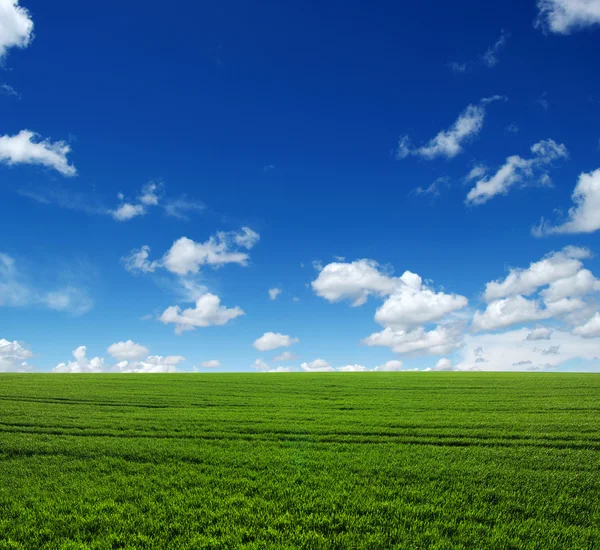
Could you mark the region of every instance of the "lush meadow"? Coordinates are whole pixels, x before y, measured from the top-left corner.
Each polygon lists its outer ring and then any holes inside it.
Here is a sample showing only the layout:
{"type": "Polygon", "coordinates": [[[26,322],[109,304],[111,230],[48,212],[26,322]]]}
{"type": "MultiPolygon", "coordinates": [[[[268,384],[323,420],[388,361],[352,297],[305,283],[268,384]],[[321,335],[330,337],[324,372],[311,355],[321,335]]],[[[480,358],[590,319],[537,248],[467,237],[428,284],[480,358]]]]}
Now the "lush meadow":
{"type": "Polygon", "coordinates": [[[173,549],[287,548],[420,549],[600,549],[600,376],[566,374],[416,373],[327,374],[53,375],[0,375],[0,549],[166,548],[173,549]]]}

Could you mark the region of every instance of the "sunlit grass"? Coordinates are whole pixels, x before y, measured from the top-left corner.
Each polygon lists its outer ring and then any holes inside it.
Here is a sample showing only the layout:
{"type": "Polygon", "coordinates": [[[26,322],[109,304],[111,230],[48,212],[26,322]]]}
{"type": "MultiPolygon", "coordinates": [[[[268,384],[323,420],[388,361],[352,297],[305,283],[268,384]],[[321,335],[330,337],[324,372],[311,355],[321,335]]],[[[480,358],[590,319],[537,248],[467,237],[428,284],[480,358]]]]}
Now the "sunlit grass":
{"type": "Polygon", "coordinates": [[[169,548],[178,549],[278,548],[591,549],[600,547],[600,376],[567,374],[365,373],[356,374],[56,375],[0,375],[0,548],[169,548]]]}

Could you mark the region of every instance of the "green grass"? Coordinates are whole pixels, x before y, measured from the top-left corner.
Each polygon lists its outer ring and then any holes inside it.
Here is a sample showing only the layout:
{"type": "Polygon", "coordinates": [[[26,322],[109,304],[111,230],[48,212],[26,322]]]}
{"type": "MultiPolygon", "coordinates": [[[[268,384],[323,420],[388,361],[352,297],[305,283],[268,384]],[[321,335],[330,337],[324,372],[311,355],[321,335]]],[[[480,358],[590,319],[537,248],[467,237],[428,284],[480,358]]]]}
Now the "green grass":
{"type": "Polygon", "coordinates": [[[600,376],[567,374],[410,373],[336,374],[121,375],[0,375],[0,549],[168,548],[173,549],[289,548],[324,549],[587,549],[600,548],[600,376]]]}

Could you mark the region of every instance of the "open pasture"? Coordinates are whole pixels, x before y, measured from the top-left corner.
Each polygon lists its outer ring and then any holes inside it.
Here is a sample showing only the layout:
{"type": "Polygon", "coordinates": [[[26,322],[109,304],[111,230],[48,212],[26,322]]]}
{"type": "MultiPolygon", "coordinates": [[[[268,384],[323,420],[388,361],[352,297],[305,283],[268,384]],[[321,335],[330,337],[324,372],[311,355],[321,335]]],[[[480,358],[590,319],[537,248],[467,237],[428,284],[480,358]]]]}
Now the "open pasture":
{"type": "Polygon", "coordinates": [[[0,375],[0,549],[231,549],[297,548],[318,549],[566,549],[571,550],[600,548],[600,376],[581,374],[403,373],[326,374],[0,375]]]}

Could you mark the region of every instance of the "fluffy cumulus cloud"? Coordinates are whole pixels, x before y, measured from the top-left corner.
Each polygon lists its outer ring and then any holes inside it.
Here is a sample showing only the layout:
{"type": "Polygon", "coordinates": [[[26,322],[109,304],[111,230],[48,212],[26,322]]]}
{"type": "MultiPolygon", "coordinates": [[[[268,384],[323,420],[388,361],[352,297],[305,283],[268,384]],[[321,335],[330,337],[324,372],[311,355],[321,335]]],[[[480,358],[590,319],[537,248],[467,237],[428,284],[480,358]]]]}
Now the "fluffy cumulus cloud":
{"type": "Polygon", "coordinates": [[[131,340],[126,340],[128,341],[115,343],[108,347],[107,352],[114,358],[120,361],[126,360],[129,361],[142,359],[143,357],[148,355],[149,351],[146,347],[136,343],[131,340]]]}
{"type": "Polygon", "coordinates": [[[282,293],[282,290],[278,288],[272,288],[268,290],[269,297],[272,301],[276,300],[278,296],[282,293]]]}
{"type": "MultiPolygon", "coordinates": [[[[493,281],[487,284],[484,297],[488,304],[484,312],[475,312],[472,325],[475,331],[489,331],[508,327],[512,325],[553,318],[568,320],[570,315],[580,312],[584,315],[594,309],[593,303],[584,299],[600,291],[600,281],[588,270],[583,267],[582,260],[590,257],[590,252],[586,249],[575,247],[565,247],[562,251],[550,253],[540,261],[531,263],[527,269],[516,268],[510,269],[509,273],[503,280],[493,281]]],[[[537,334],[546,335],[545,331],[540,329],[537,334]]],[[[528,340],[535,340],[532,335],[528,340]]]]}
{"type": "Polygon", "coordinates": [[[143,204],[137,204],[123,203],[117,208],[111,212],[114,219],[118,221],[127,221],[139,216],[143,215],[147,212],[143,204]]]}
{"type": "Polygon", "coordinates": [[[337,370],[340,372],[366,372],[370,370],[366,367],[362,365],[356,364],[352,364],[354,365],[346,365],[338,368],[337,370]]]}
{"type": "Polygon", "coordinates": [[[551,32],[561,34],[569,34],[580,29],[600,24],[600,0],[538,0],[537,4],[539,12],[539,14],[535,24],[551,32]]]}
{"type": "Polygon", "coordinates": [[[163,312],[159,319],[166,324],[174,324],[176,334],[180,334],[186,331],[193,330],[198,327],[219,326],[224,325],[231,320],[245,314],[240,307],[228,308],[222,305],[219,297],[211,293],[206,293],[196,300],[195,307],[182,310],[179,306],[170,306],[163,312]]]}
{"type": "Polygon", "coordinates": [[[164,357],[160,356],[150,356],[142,361],[122,361],[109,371],[112,372],[149,374],[158,373],[173,373],[177,372],[177,365],[185,360],[185,358],[181,356],[168,356],[164,357]]]}
{"type": "Polygon", "coordinates": [[[217,368],[221,366],[221,362],[218,360],[207,360],[209,361],[204,361],[200,363],[200,366],[204,368],[217,368]]]}
{"type": "Polygon", "coordinates": [[[382,271],[376,261],[366,259],[362,259],[349,263],[333,262],[322,268],[316,280],[312,282],[312,287],[317,295],[331,302],[335,302],[343,300],[350,300],[353,306],[359,306],[364,304],[370,295],[379,296],[385,296],[391,294],[401,283],[400,278],[391,277],[382,271]]]}
{"type": "Polygon", "coordinates": [[[581,174],[572,195],[572,199],[575,206],[569,209],[567,219],[562,223],[554,225],[543,218],[539,226],[533,229],[533,235],[540,236],[552,234],[589,233],[597,231],[600,227],[600,169],[596,169],[595,171],[581,174]]]}
{"type": "Polygon", "coordinates": [[[425,145],[417,148],[412,148],[408,136],[403,136],[399,141],[396,158],[401,159],[413,155],[429,160],[439,157],[452,158],[463,152],[463,145],[477,135],[483,127],[486,112],[485,105],[493,101],[503,99],[499,95],[490,98],[486,98],[476,105],[471,104],[462,112],[450,128],[441,131],[425,145]]]}
{"type": "Polygon", "coordinates": [[[322,359],[316,359],[310,362],[302,362],[301,367],[302,371],[307,372],[333,372],[335,369],[326,361],[322,359]]]}
{"type": "Polygon", "coordinates": [[[123,358],[120,362],[109,366],[102,357],[87,358],[87,346],[80,346],[73,351],[74,361],[60,363],[51,371],[55,373],[100,373],[104,372],[113,373],[172,373],[177,371],[177,365],[186,359],[181,356],[149,356],[144,359],[141,358],[148,352],[146,348],[130,341],[114,344],[108,348],[110,354],[116,359],[123,358]],[[144,350],[143,355],[140,350],[144,350]]]}
{"type": "Polygon", "coordinates": [[[202,244],[185,237],[176,240],[161,260],[149,260],[150,247],[146,245],[134,250],[122,259],[125,268],[132,273],[147,273],[154,272],[158,268],[163,268],[172,273],[181,276],[197,274],[202,266],[208,265],[217,268],[232,263],[244,266],[248,264],[249,254],[241,249],[250,250],[259,240],[259,234],[247,227],[243,227],[239,231],[219,232],[202,244]]]}
{"type": "Polygon", "coordinates": [[[406,270],[401,277],[395,277],[381,270],[375,261],[363,259],[350,263],[333,263],[324,267],[311,285],[317,294],[331,302],[347,299],[355,306],[363,305],[371,294],[385,300],[375,313],[375,320],[385,328],[382,332],[376,333],[363,340],[365,345],[390,347],[395,353],[410,354],[439,354],[448,353],[460,344],[455,326],[451,325],[434,327],[430,331],[426,325],[441,321],[468,305],[468,300],[463,296],[441,292],[437,292],[424,283],[421,276],[406,270]]]}
{"type": "Polygon", "coordinates": [[[459,352],[460,362],[455,366],[456,370],[513,371],[539,371],[556,369],[568,363],[574,364],[575,368],[582,362],[600,365],[598,341],[573,334],[565,330],[554,330],[549,339],[541,342],[527,338],[530,333],[529,329],[523,328],[505,332],[470,335],[466,335],[464,345],[459,352]]]}
{"type": "Polygon", "coordinates": [[[574,328],[573,330],[573,334],[585,338],[595,338],[600,337],[600,313],[596,312],[594,316],[586,322],[581,325],[574,328]]]}
{"type": "Polygon", "coordinates": [[[406,283],[400,286],[376,311],[375,320],[383,326],[399,329],[407,329],[414,326],[423,325],[440,319],[455,311],[468,306],[468,300],[463,296],[434,291],[424,286],[420,277],[407,271],[401,278],[406,283]]]}
{"type": "MultiPolygon", "coordinates": [[[[69,164],[67,157],[71,150],[70,146],[63,141],[53,142],[49,140],[40,140],[34,132],[27,130],[23,130],[17,134],[12,136],[6,135],[0,136],[0,161],[10,165],[24,164],[41,165],[55,170],[65,176],[75,176],[77,172],[75,167],[69,164]]],[[[0,41],[2,35],[0,30],[0,41]]]]}
{"type": "Polygon", "coordinates": [[[62,311],[77,315],[81,315],[92,309],[93,301],[85,289],[69,284],[55,285],[54,289],[40,288],[32,281],[30,275],[19,270],[16,260],[7,254],[0,253],[0,306],[15,307],[41,307],[57,311],[62,311]]]}
{"type": "Polygon", "coordinates": [[[449,371],[454,370],[452,364],[452,363],[449,359],[445,358],[441,358],[432,369],[434,371],[449,371]]]}
{"type": "Polygon", "coordinates": [[[260,351],[271,351],[283,347],[289,347],[299,342],[299,339],[279,333],[267,332],[253,343],[254,348],[260,351]]]}
{"type": "Polygon", "coordinates": [[[253,366],[256,370],[263,371],[269,371],[270,367],[264,360],[259,358],[254,361],[253,366]]]}
{"type": "Polygon", "coordinates": [[[547,327],[541,326],[537,326],[531,330],[525,339],[529,341],[549,340],[553,334],[553,330],[547,327]]]}
{"type": "Polygon", "coordinates": [[[522,294],[529,295],[538,288],[576,275],[582,268],[582,260],[590,257],[590,253],[587,249],[576,247],[565,247],[562,251],[550,253],[540,261],[532,262],[528,268],[511,268],[508,275],[504,279],[487,283],[484,296],[486,301],[522,294]]]}
{"type": "Polygon", "coordinates": [[[90,360],[87,357],[87,346],[78,346],[72,353],[75,360],[61,363],[54,368],[52,372],[59,373],[98,373],[104,371],[104,359],[99,357],[95,357],[90,360]]]}
{"type": "Polygon", "coordinates": [[[159,265],[159,261],[149,261],[150,246],[144,245],[139,249],[135,249],[128,255],[122,258],[122,261],[126,270],[133,274],[142,273],[153,273],[159,265]]]}
{"type": "MultiPolygon", "coordinates": [[[[552,185],[547,169],[555,160],[568,157],[568,152],[565,146],[557,143],[551,139],[541,141],[531,146],[532,157],[527,159],[514,155],[507,158],[505,164],[492,176],[482,175],[475,185],[468,193],[465,202],[471,205],[480,205],[490,200],[497,195],[505,195],[517,184],[523,185],[538,176],[537,183],[541,185],[552,185]]],[[[472,176],[467,179],[474,179],[472,176]]]]}
{"type": "Polygon", "coordinates": [[[13,47],[24,48],[28,46],[33,38],[33,30],[34,24],[27,9],[19,5],[19,0],[0,0],[0,63],[5,56],[8,50],[13,47]]]}
{"type": "Polygon", "coordinates": [[[374,370],[380,372],[389,372],[398,371],[403,368],[403,362],[399,360],[391,360],[376,367],[374,370]]]}
{"type": "Polygon", "coordinates": [[[461,346],[463,334],[462,327],[457,324],[439,325],[431,330],[421,327],[408,331],[395,329],[387,327],[381,332],[373,333],[362,341],[364,345],[387,347],[391,348],[395,353],[407,355],[442,355],[449,354],[461,346]]]}
{"type": "Polygon", "coordinates": [[[16,341],[9,341],[3,338],[0,341],[0,372],[28,372],[31,368],[27,362],[33,355],[31,351],[25,348],[16,341]]]}

